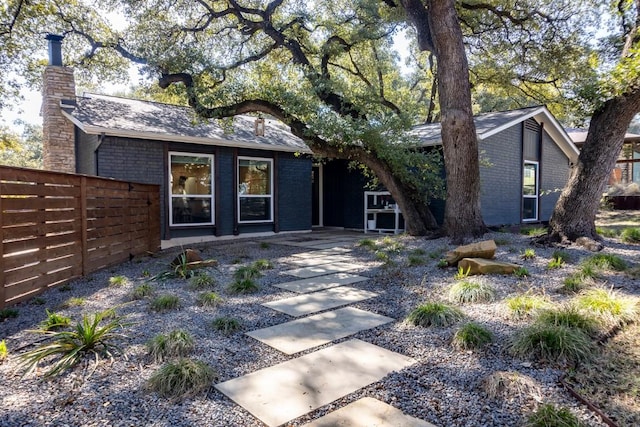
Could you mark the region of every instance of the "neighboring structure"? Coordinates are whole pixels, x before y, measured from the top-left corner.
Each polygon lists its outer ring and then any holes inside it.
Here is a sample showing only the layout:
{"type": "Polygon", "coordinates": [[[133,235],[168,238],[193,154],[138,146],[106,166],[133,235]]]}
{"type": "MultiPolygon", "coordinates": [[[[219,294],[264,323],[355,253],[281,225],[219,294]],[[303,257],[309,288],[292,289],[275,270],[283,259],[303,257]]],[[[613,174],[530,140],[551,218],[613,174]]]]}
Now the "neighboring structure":
{"type": "MultiPolygon", "coordinates": [[[[313,225],[363,229],[363,198],[367,180],[345,160],[332,160],[313,165],[312,151],[280,122],[268,119],[244,116],[222,121],[203,121],[198,119],[190,108],[145,101],[93,94],[76,97],[72,70],[53,60],[60,57],[60,39],[53,36],[50,40],[51,64],[44,73],[43,99],[45,167],[52,170],[80,173],[160,185],[162,236],[163,240],[187,237],[210,238],[242,234],[310,231],[313,225]]],[[[518,110],[480,115],[475,119],[482,157],[486,164],[481,168],[482,208],[484,220],[489,225],[516,224],[548,220],[561,189],[579,152],[545,106],[518,110]]],[[[440,124],[430,124],[415,127],[410,135],[420,139],[425,148],[440,145],[440,124]]],[[[433,206],[437,218],[442,211],[436,201],[433,206]]]]}
{"type": "MultiPolygon", "coordinates": [[[[478,137],[481,160],[480,178],[481,182],[481,208],[484,221],[489,226],[547,221],[549,220],[561,190],[566,184],[572,167],[577,159],[579,152],[567,134],[547,108],[542,106],[500,112],[488,113],[475,116],[474,121],[478,137]]],[[[441,145],[441,129],[439,123],[416,126],[411,133],[414,137],[418,138],[425,147],[441,145]]]]}

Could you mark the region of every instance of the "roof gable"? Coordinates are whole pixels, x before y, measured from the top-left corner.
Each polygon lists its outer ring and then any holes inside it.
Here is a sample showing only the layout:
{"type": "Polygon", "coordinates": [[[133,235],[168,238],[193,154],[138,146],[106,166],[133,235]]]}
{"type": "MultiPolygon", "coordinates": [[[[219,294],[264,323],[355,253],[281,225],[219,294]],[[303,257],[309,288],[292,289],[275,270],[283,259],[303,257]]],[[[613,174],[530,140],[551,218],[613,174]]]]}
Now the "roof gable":
{"type": "MultiPolygon", "coordinates": [[[[486,113],[474,116],[474,123],[476,127],[476,133],[480,141],[488,138],[502,131],[531,118],[535,119],[538,123],[544,124],[544,129],[568,158],[573,162],[577,159],[579,152],[563,128],[545,106],[538,106],[506,111],[486,113]]],[[[411,135],[419,139],[421,146],[433,146],[441,144],[441,123],[432,123],[414,127],[410,132],[411,135]]]]}
{"type": "Polygon", "coordinates": [[[285,125],[277,120],[265,119],[265,136],[256,136],[254,129],[255,117],[240,115],[233,118],[233,132],[228,133],[214,120],[198,121],[191,108],[179,106],[111,96],[92,94],[78,98],[72,108],[63,108],[63,114],[87,134],[103,134],[112,136],[237,147],[279,151],[310,153],[309,149],[302,140],[293,135],[285,125]]]}

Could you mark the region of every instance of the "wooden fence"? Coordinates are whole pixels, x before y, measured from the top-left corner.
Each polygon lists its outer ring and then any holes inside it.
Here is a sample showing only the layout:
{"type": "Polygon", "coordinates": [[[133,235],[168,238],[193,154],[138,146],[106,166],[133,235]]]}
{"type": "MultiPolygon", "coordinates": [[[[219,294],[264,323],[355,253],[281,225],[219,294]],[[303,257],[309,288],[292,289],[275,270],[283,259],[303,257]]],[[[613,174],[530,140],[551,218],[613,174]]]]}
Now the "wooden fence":
{"type": "Polygon", "coordinates": [[[0,308],[28,299],[47,289],[108,266],[130,260],[134,256],[157,251],[160,247],[160,211],[159,186],[133,183],[95,177],[0,166],[0,308]]]}

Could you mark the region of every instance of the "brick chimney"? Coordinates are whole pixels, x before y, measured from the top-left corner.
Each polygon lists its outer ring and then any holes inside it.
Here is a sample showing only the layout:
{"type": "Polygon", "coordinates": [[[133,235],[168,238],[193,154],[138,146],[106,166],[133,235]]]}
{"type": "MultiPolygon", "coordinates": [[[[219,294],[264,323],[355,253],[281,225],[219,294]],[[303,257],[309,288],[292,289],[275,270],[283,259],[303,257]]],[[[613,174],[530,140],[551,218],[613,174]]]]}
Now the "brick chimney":
{"type": "Polygon", "coordinates": [[[76,173],[74,125],[62,115],[61,100],[75,100],[75,87],[74,72],[72,68],[64,67],[62,63],[61,43],[64,37],[59,35],[48,34],[46,38],[49,44],[49,64],[45,69],[43,79],[43,100],[41,112],[43,119],[43,160],[45,169],[62,172],[76,173]]]}

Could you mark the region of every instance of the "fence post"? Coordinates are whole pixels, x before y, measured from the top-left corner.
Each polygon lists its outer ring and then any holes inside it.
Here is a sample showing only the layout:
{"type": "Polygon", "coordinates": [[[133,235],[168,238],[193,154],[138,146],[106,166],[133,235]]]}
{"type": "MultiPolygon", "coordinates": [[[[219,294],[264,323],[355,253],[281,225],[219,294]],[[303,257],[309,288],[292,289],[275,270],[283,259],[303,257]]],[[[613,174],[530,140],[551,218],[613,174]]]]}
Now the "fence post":
{"type": "Polygon", "coordinates": [[[86,276],[89,272],[88,245],[88,218],[87,195],[87,178],[83,175],[81,178],[81,190],[80,194],[81,202],[81,237],[82,259],[82,276],[86,276]]]}

